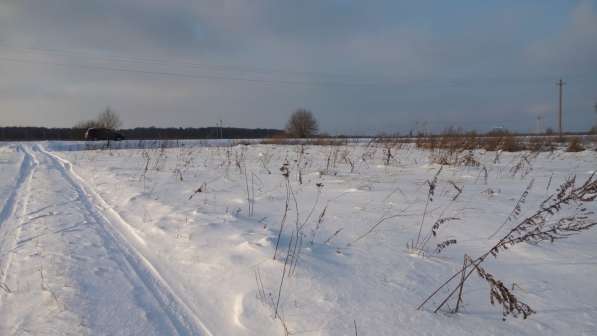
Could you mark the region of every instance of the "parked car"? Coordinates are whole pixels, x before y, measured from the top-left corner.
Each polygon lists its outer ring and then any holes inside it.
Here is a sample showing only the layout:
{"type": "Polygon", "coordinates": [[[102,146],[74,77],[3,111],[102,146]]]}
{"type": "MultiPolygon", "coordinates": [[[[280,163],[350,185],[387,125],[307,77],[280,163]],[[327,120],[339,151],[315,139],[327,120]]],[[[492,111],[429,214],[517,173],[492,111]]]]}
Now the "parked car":
{"type": "Polygon", "coordinates": [[[124,140],[124,136],[112,130],[104,128],[89,128],[85,134],[85,140],[91,141],[104,140],[108,140],[119,141],[124,140]]]}

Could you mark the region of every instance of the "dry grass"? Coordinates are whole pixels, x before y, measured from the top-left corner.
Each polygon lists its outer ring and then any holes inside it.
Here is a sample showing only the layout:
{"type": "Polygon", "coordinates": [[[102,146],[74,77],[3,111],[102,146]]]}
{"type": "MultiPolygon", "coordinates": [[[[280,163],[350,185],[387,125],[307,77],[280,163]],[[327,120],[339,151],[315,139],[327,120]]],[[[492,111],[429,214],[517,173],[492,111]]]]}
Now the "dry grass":
{"type": "Polygon", "coordinates": [[[306,138],[302,139],[296,138],[290,138],[285,135],[277,135],[270,138],[263,139],[259,144],[274,145],[303,145],[326,146],[342,146],[347,144],[348,140],[345,138],[318,137],[316,138],[306,138]]]}
{"type": "Polygon", "coordinates": [[[465,134],[443,134],[439,136],[420,137],[415,140],[416,148],[432,150],[446,150],[450,153],[455,153],[470,150],[477,150],[513,152],[526,151],[538,152],[551,151],[556,150],[556,144],[553,137],[536,137],[536,136],[525,138],[508,133],[485,136],[480,136],[473,133],[465,134]]]}
{"type": "Polygon", "coordinates": [[[568,146],[566,150],[568,152],[580,152],[585,150],[585,148],[582,143],[580,139],[577,137],[575,137],[571,139],[570,138],[568,146]]]}

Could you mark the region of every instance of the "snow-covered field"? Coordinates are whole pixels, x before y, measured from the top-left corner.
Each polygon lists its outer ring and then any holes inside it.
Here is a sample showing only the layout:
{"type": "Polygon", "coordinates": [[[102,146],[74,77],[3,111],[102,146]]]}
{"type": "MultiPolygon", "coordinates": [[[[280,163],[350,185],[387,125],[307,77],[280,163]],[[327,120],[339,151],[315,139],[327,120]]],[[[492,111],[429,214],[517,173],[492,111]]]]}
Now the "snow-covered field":
{"type": "MultiPolygon", "coordinates": [[[[388,158],[386,145],[361,143],[344,146],[259,145],[209,146],[199,142],[179,142],[177,146],[84,151],[85,145],[54,143],[0,144],[0,271],[0,335],[285,335],[465,335],[597,335],[597,227],[553,243],[519,244],[486,261],[482,266],[511,288],[513,293],[537,312],[525,320],[509,316],[503,322],[501,308],[490,304],[488,283],[473,275],[463,288],[463,304],[458,314],[449,313],[455,302],[436,314],[432,312],[449,291],[445,288],[419,311],[416,306],[461,267],[465,253],[475,258],[485,252],[521,220],[534,212],[569,176],[576,175],[578,185],[590,177],[597,167],[597,152],[498,153],[477,151],[472,154],[480,164],[440,166],[431,162],[429,152],[406,145],[392,147],[388,158]],[[531,181],[532,185],[518,215],[505,222],[531,181]],[[424,247],[416,253],[406,246],[417,240],[421,222],[424,247]],[[433,201],[428,202],[429,183],[437,175],[433,201]],[[437,245],[452,238],[457,241],[437,253],[437,245]],[[455,218],[442,222],[435,237],[430,228],[442,218],[455,218]]],[[[589,210],[597,210],[595,203],[588,203],[589,210]]]]}

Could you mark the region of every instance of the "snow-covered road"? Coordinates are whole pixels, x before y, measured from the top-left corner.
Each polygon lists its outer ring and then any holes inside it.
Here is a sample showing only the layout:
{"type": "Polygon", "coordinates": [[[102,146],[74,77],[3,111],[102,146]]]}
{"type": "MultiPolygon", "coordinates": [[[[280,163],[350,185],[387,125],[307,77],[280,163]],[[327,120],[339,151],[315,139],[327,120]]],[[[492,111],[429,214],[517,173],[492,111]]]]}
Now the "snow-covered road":
{"type": "Polygon", "coordinates": [[[142,253],[119,232],[112,221],[118,220],[84,184],[69,168],[69,164],[38,146],[19,145],[19,149],[24,155],[13,192],[8,198],[0,215],[0,232],[2,236],[1,257],[0,335],[27,334],[44,335],[48,334],[73,335],[91,334],[98,335],[210,335],[210,333],[172,290],[142,253]]]}

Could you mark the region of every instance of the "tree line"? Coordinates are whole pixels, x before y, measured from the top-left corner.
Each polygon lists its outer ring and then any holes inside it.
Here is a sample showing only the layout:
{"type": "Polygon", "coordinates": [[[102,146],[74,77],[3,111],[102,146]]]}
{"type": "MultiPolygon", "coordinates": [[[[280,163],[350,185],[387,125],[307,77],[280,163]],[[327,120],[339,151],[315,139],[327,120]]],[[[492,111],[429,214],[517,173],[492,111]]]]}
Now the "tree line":
{"type": "Polygon", "coordinates": [[[286,137],[295,137],[302,138],[315,136],[318,132],[318,124],[311,111],[304,109],[298,109],[290,117],[285,130],[259,128],[255,129],[227,127],[178,128],[140,127],[128,129],[119,129],[122,123],[118,114],[114,112],[108,107],[94,119],[79,122],[72,128],[23,127],[0,127],[0,141],[73,140],[84,140],[86,131],[91,128],[102,128],[116,130],[126,139],[137,140],[168,139],[214,139],[221,138],[232,139],[255,138],[286,137]]]}
{"type": "MultiPolygon", "coordinates": [[[[168,139],[216,139],[220,137],[230,139],[257,138],[266,138],[279,135],[284,132],[276,129],[256,129],[225,127],[179,128],[138,127],[130,129],[122,129],[117,131],[127,139],[135,140],[168,139]]],[[[30,141],[53,140],[84,140],[86,128],[57,128],[35,127],[0,127],[0,141],[30,141]]]]}

